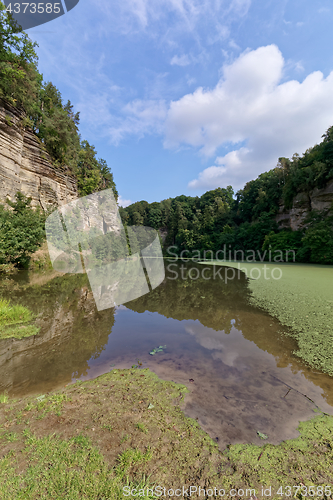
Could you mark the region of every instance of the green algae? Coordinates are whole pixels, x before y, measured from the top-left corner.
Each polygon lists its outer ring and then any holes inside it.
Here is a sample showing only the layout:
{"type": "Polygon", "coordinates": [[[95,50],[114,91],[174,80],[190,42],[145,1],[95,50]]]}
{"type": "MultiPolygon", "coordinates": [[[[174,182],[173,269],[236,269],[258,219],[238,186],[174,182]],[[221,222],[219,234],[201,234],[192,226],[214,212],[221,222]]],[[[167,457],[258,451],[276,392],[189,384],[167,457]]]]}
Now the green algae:
{"type": "Polygon", "coordinates": [[[250,302],[254,305],[260,307],[279,320],[284,325],[289,328],[289,334],[297,340],[298,348],[295,354],[301,358],[311,366],[333,376],[333,266],[314,265],[308,264],[274,263],[256,263],[209,261],[200,264],[210,264],[236,268],[236,273],[243,272],[249,277],[248,285],[251,292],[250,302]]]}
{"type": "Polygon", "coordinates": [[[280,487],[303,485],[307,486],[330,485],[332,492],[333,462],[333,417],[326,415],[320,415],[309,421],[300,423],[298,429],[301,435],[297,438],[285,441],[276,446],[269,444],[263,446],[245,445],[240,444],[231,446],[228,451],[229,460],[238,465],[236,474],[241,482],[243,478],[248,477],[248,487],[271,486],[273,498],[279,498],[277,492],[280,487]]]}

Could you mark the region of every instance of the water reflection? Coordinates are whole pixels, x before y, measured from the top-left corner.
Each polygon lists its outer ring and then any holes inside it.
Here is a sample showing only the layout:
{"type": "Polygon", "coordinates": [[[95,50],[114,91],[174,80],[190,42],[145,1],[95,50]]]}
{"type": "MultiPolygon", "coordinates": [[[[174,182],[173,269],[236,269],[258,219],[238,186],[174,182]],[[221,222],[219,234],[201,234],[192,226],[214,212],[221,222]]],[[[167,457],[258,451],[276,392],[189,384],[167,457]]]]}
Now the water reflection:
{"type": "Polygon", "coordinates": [[[58,277],[41,285],[43,276],[39,276],[38,284],[31,286],[27,283],[27,273],[23,273],[16,278],[18,287],[13,282],[9,293],[7,288],[6,296],[10,296],[11,300],[26,305],[38,315],[37,323],[41,328],[39,335],[21,340],[13,339],[0,340],[0,392],[6,390],[13,394],[20,394],[30,392],[44,392],[59,386],[70,383],[73,379],[87,375],[89,368],[89,361],[98,358],[108,341],[108,337],[114,324],[114,308],[98,312],[85,275],[77,275],[58,277]]]}
{"type": "MultiPolygon", "coordinates": [[[[268,433],[270,443],[297,436],[298,421],[310,418],[316,405],[332,414],[333,396],[332,379],[326,375],[310,370],[292,353],[296,346],[293,340],[283,335],[281,325],[267,314],[249,305],[249,291],[244,274],[227,283],[216,276],[214,268],[209,266],[205,275],[195,279],[174,279],[174,267],[166,271],[166,278],[160,286],[148,294],[119,307],[98,312],[85,275],[72,275],[58,276],[48,281],[46,276],[33,275],[34,285],[26,273],[20,273],[10,285],[2,283],[2,294],[33,309],[39,315],[40,335],[22,340],[9,339],[0,341],[0,392],[6,389],[12,394],[41,393],[71,382],[75,378],[88,379],[110,370],[110,365],[117,367],[130,367],[140,359],[144,367],[148,366],[163,378],[186,384],[191,389],[183,408],[188,415],[199,420],[204,429],[217,439],[222,448],[230,442],[261,442],[256,432],[268,433]],[[164,351],[152,356],[148,353],[159,345],[168,345],[164,351]]],[[[182,264],[187,269],[190,264],[182,264]]]]}

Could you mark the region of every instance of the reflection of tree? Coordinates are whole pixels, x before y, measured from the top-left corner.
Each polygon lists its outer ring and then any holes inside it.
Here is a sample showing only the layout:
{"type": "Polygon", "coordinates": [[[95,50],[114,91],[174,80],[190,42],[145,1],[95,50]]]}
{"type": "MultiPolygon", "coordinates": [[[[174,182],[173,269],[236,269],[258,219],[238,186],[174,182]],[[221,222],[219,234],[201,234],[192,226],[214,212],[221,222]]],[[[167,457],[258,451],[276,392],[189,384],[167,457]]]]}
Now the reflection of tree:
{"type": "Polygon", "coordinates": [[[21,389],[27,378],[32,386],[37,384],[41,381],[54,385],[54,381],[63,381],[68,384],[72,377],[79,377],[87,373],[89,358],[99,358],[108,340],[108,336],[114,324],[114,308],[98,312],[92,294],[89,289],[87,275],[68,275],[56,278],[42,286],[38,285],[34,286],[26,285],[10,295],[13,303],[20,303],[32,309],[38,315],[37,324],[42,327],[38,336],[16,341],[11,339],[0,341],[0,357],[7,360],[0,367],[1,390],[6,389],[21,389]]]}
{"type": "MultiPolygon", "coordinates": [[[[247,286],[247,280],[242,272],[238,278],[237,272],[234,280],[230,281],[226,284],[218,275],[214,276],[214,268],[210,266],[204,266],[193,263],[172,264],[171,268],[166,261],[166,277],[163,283],[150,293],[126,304],[126,306],[134,311],[141,313],[146,310],[179,320],[191,319],[200,321],[202,325],[218,330],[223,330],[228,333],[231,327],[231,320],[236,320],[235,327],[242,330],[243,326],[241,316],[238,311],[250,310],[247,300],[249,293],[247,286]],[[189,272],[192,277],[199,274],[199,279],[188,279],[189,272]],[[175,279],[176,273],[185,277],[185,279],[175,279]],[[205,267],[204,278],[202,272],[205,267]],[[185,267],[181,270],[180,265],[185,267]]],[[[224,273],[220,274],[224,278],[224,273]]]]}
{"type": "MultiPolygon", "coordinates": [[[[166,317],[180,320],[198,320],[203,326],[218,331],[230,332],[232,325],[241,332],[244,338],[253,342],[262,350],[273,354],[276,358],[278,366],[286,366],[290,363],[298,371],[300,367],[300,361],[291,353],[297,346],[291,339],[287,339],[279,332],[284,328],[271,318],[267,313],[260,311],[249,303],[250,292],[247,284],[248,280],[244,274],[236,272],[235,279],[231,280],[226,283],[217,276],[214,280],[214,267],[184,262],[180,264],[173,263],[169,272],[166,264],[166,278],[162,284],[150,293],[126,304],[128,308],[140,313],[147,311],[156,312],[166,317]],[[200,271],[200,279],[169,279],[175,277],[175,270],[181,276],[181,265],[187,268],[183,273],[184,277],[188,276],[189,270],[196,268],[200,271]],[[203,267],[207,269],[204,274],[205,280],[202,276],[203,267]]],[[[223,268],[222,277],[224,277],[227,268],[223,268]]],[[[193,270],[192,275],[197,274],[193,270]]]]}

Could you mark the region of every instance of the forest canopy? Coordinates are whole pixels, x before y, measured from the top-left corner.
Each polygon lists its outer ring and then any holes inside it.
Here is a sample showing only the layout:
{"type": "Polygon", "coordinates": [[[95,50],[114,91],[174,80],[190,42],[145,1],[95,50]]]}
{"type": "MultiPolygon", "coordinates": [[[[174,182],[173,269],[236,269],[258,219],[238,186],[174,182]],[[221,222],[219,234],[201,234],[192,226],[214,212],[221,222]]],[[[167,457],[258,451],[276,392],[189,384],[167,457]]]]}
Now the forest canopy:
{"type": "Polygon", "coordinates": [[[321,143],[309,149],[301,156],[295,154],[291,159],[280,157],[276,167],[252,180],[236,193],[231,186],[208,191],[200,197],[180,196],[153,203],[141,201],[120,210],[123,220],[127,225],[144,225],[159,229],[165,237],[164,249],[167,254],[167,247],[174,246],[172,252],[178,255],[192,256],[200,252],[200,256],[210,250],[215,254],[224,248],[232,250],[232,257],[238,252],[237,257],[244,255],[248,251],[254,251],[259,258],[267,259],[269,252],[281,252],[294,251],[295,260],[300,262],[333,263],[333,219],[332,212],[325,210],[321,212],[312,211],[304,222],[303,228],[297,231],[279,228],[275,218],[282,204],[286,209],[291,208],[295,196],[300,192],[309,193],[315,188],[323,188],[333,177],[333,126],[323,135],[321,143]]]}

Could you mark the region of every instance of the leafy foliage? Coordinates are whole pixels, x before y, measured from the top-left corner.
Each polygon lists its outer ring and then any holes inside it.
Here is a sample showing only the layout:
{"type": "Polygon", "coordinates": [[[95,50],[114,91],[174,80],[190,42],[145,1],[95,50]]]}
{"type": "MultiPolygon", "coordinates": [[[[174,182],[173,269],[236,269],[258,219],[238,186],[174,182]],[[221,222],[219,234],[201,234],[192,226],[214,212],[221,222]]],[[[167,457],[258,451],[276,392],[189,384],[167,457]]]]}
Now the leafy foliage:
{"type": "Polygon", "coordinates": [[[26,197],[18,191],[15,202],[7,201],[12,210],[0,205],[0,264],[13,263],[20,267],[27,267],[31,255],[41,244],[45,234],[44,227],[46,215],[39,209],[34,210],[31,206],[31,198],[26,197]]]}
{"type": "Polygon", "coordinates": [[[292,160],[285,160],[286,168],[287,172],[286,181],[283,193],[283,197],[285,205],[290,208],[294,197],[297,193],[303,191],[307,192],[315,188],[323,188],[329,180],[333,178],[333,127],[330,127],[322,137],[323,141],[320,144],[308,149],[301,158],[297,153],[293,156],[292,160]]]}
{"type": "Polygon", "coordinates": [[[118,198],[118,193],[113,179],[113,175],[106,164],[105,160],[96,158],[96,151],[94,146],[90,145],[87,140],[82,141],[78,155],[78,160],[76,169],[76,173],[78,180],[78,187],[80,196],[84,196],[104,189],[112,188],[116,201],[118,198]]]}
{"type": "Polygon", "coordinates": [[[43,82],[42,76],[37,69],[37,55],[35,49],[37,44],[32,42],[13,18],[4,5],[0,0],[0,98],[24,111],[26,116],[21,125],[30,126],[40,141],[41,145],[49,154],[56,168],[66,171],[77,177],[80,196],[111,187],[117,200],[118,195],[111,171],[104,160],[96,158],[96,152],[93,146],[86,141],[81,139],[79,132],[79,112],[74,112],[73,105],[69,100],[64,104],[60,91],[50,82],[43,82]]]}
{"type": "Polygon", "coordinates": [[[32,42],[13,18],[11,14],[7,13],[5,5],[0,1],[0,29],[1,33],[0,40],[0,97],[8,100],[11,104],[23,106],[29,114],[36,114],[36,102],[39,86],[41,83],[41,76],[37,71],[37,56],[35,50],[37,44],[32,42]]]}
{"type": "Polygon", "coordinates": [[[324,264],[333,264],[333,216],[326,211],[321,212],[315,211],[309,215],[308,226],[302,240],[304,247],[307,251],[310,262],[324,264]]]}
{"type": "Polygon", "coordinates": [[[283,230],[278,233],[271,232],[265,236],[263,247],[263,251],[271,251],[273,255],[278,250],[282,252],[295,251],[295,260],[302,262],[308,260],[308,252],[304,251],[302,239],[303,235],[302,231],[283,230]]]}

